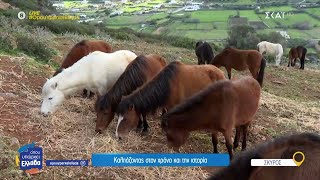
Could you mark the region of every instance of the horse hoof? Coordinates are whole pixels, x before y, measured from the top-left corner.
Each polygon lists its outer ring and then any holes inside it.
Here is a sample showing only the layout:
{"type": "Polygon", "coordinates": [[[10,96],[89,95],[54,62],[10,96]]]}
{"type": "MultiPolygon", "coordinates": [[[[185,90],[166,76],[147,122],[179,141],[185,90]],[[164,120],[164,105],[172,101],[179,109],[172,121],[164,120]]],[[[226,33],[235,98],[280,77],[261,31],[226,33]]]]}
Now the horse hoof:
{"type": "Polygon", "coordinates": [[[142,134],[142,136],[146,136],[150,133],[149,132],[148,130],[142,130],[141,136],[142,134]]]}

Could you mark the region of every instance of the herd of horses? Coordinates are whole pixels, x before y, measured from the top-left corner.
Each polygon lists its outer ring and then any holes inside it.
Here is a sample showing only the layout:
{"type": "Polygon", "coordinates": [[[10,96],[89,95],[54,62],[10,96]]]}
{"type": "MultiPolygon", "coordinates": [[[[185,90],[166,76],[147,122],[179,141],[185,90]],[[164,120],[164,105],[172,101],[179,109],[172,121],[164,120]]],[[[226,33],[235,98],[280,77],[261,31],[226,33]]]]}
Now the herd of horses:
{"type": "MultiPolygon", "coordinates": [[[[266,61],[263,56],[264,52],[275,55],[278,66],[283,53],[281,45],[263,41],[257,45],[258,50],[244,50],[228,47],[215,56],[210,45],[206,42],[199,41],[196,45],[195,52],[198,58],[198,65],[185,64],[178,61],[167,63],[166,59],[157,54],[137,55],[133,52],[128,50],[113,51],[111,45],[103,41],[97,40],[83,40],[75,45],[67,55],[61,66],[50,79],[46,81],[42,89],[42,98],[41,113],[45,116],[54,113],[67,97],[83,90],[84,96],[92,96],[95,92],[98,97],[95,103],[95,110],[97,114],[95,132],[101,133],[107,128],[116,115],[118,119],[115,134],[118,139],[122,139],[132,130],[143,133],[148,131],[147,115],[155,115],[159,109],[163,111],[160,116],[161,122],[161,127],[167,138],[168,146],[177,151],[186,141],[190,132],[203,130],[211,133],[212,138],[213,152],[218,154],[218,131],[223,134],[228,152],[233,163],[226,169],[211,178],[222,177],[237,177],[240,172],[235,169],[238,164],[242,166],[251,166],[246,161],[237,162],[242,158],[248,161],[250,157],[277,157],[271,152],[266,151],[267,147],[273,151],[277,151],[279,156],[283,155],[274,148],[279,148],[275,141],[253,152],[247,152],[234,159],[233,152],[239,145],[240,138],[242,135],[242,151],[246,150],[246,146],[248,130],[258,109],[266,61]],[[231,68],[240,71],[249,70],[252,76],[231,79],[231,68]],[[224,65],[228,74],[228,80],[222,71],[218,68],[224,65]],[[233,129],[236,135],[232,144],[233,129]],[[269,156],[265,153],[272,153],[269,156]]],[[[306,49],[301,46],[291,49],[288,64],[294,66],[296,59],[300,57],[301,67],[303,70],[306,49]]],[[[250,176],[254,171],[253,179],[257,179],[261,173],[265,175],[265,171],[247,167],[249,172],[241,176],[250,176]]],[[[285,142],[280,138],[280,142],[284,146],[288,144],[293,147],[293,143],[285,142]]],[[[310,139],[319,142],[320,144],[320,137],[310,139]]],[[[287,138],[287,140],[294,141],[294,139],[287,138]]]]}

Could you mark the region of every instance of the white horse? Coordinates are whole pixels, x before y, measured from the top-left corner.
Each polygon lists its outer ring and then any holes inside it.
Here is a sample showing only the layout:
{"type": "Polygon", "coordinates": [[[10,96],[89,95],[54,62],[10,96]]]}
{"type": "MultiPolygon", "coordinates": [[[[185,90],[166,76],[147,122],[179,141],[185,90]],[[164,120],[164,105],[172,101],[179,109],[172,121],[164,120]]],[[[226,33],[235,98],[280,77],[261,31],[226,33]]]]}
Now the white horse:
{"type": "Polygon", "coordinates": [[[47,80],[43,87],[42,91],[42,95],[43,101],[41,107],[41,113],[46,116],[55,112],[58,106],[62,104],[66,97],[75,93],[80,90],[86,89],[93,92],[97,93],[101,96],[107,93],[108,90],[113,86],[116,81],[124,71],[128,64],[138,56],[136,54],[130,51],[126,50],[121,50],[111,53],[106,53],[99,51],[95,51],[82,58],[70,67],[65,69],[59,74],[47,80]]]}
{"type": "Polygon", "coordinates": [[[258,51],[259,51],[262,55],[265,51],[267,55],[275,56],[276,65],[279,66],[281,61],[281,59],[283,55],[283,48],[281,44],[276,44],[265,41],[263,41],[257,44],[257,46],[258,51]]]}

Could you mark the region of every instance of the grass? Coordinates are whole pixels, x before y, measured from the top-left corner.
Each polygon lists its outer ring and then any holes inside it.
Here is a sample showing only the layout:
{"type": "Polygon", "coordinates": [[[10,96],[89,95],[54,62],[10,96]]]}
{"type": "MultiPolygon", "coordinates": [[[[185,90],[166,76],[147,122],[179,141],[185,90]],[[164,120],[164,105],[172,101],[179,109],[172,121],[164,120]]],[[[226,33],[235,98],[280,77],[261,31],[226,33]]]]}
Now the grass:
{"type": "Polygon", "coordinates": [[[305,22],[309,22],[311,26],[316,25],[320,26],[320,21],[312,17],[307,14],[299,13],[300,14],[295,14],[291,16],[285,16],[285,18],[283,19],[274,19],[275,21],[280,23],[284,25],[291,26],[295,24],[296,23],[305,22]]]}
{"type": "Polygon", "coordinates": [[[236,15],[236,11],[232,10],[213,10],[209,11],[196,11],[191,13],[191,18],[194,19],[199,19],[201,23],[202,22],[206,22],[221,21],[227,21],[229,17],[229,16],[236,15]]]}
{"type": "Polygon", "coordinates": [[[247,17],[249,21],[259,21],[260,19],[260,17],[254,12],[256,11],[250,10],[243,10],[238,12],[240,12],[240,17],[247,17]]]}
{"type": "Polygon", "coordinates": [[[132,16],[118,16],[110,18],[107,18],[106,23],[108,25],[114,25],[131,24],[136,24],[146,22],[147,16],[139,16],[136,15],[132,16]]]}
{"type": "Polygon", "coordinates": [[[262,11],[277,12],[286,12],[295,10],[297,9],[290,6],[282,6],[276,7],[272,6],[274,7],[266,7],[261,9],[262,11]]]}
{"type": "Polygon", "coordinates": [[[157,14],[153,14],[147,18],[145,19],[149,20],[152,20],[163,19],[167,17],[169,15],[166,13],[155,13],[157,14]]]}
{"type": "Polygon", "coordinates": [[[320,16],[320,13],[319,8],[307,8],[309,9],[304,9],[311,13],[315,15],[320,16]]]}

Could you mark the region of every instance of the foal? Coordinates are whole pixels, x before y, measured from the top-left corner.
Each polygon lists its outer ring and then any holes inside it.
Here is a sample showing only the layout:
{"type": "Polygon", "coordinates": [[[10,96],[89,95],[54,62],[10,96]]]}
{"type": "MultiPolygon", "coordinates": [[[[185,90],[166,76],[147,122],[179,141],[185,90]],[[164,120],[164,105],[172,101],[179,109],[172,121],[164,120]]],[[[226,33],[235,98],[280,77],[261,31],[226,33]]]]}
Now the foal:
{"type": "Polygon", "coordinates": [[[209,43],[201,41],[199,41],[196,43],[195,52],[198,59],[198,65],[203,64],[209,64],[212,60],[214,56],[213,50],[212,49],[209,43]]]}
{"type": "Polygon", "coordinates": [[[210,130],[212,134],[212,142],[214,149],[214,153],[218,152],[217,146],[218,142],[217,136],[217,132],[223,133],[226,141],[226,145],[231,159],[233,156],[231,139],[234,127],[241,127],[243,131],[243,138],[242,149],[246,149],[246,143],[249,124],[252,122],[254,116],[257,111],[259,103],[261,89],[257,81],[251,77],[247,76],[236,80],[222,80],[212,84],[184,101],[165,114],[162,118],[161,124],[162,128],[166,133],[168,144],[171,148],[172,146],[175,151],[179,151],[179,147],[184,144],[191,131],[204,130],[210,130]]]}
{"type": "Polygon", "coordinates": [[[264,75],[264,70],[266,66],[266,61],[263,57],[258,51],[254,50],[241,50],[229,47],[224,49],[221,53],[215,56],[211,63],[212,64],[218,67],[223,66],[226,68],[228,75],[229,79],[231,79],[231,70],[232,68],[239,71],[246,71],[248,68],[254,78],[258,81],[262,88],[263,79],[264,75]]]}
{"type": "Polygon", "coordinates": [[[304,70],[305,58],[307,51],[307,49],[305,47],[301,46],[297,46],[296,48],[294,47],[290,49],[289,54],[288,67],[293,66],[291,67],[295,66],[297,58],[301,59],[300,60],[300,69],[304,70]]]}

